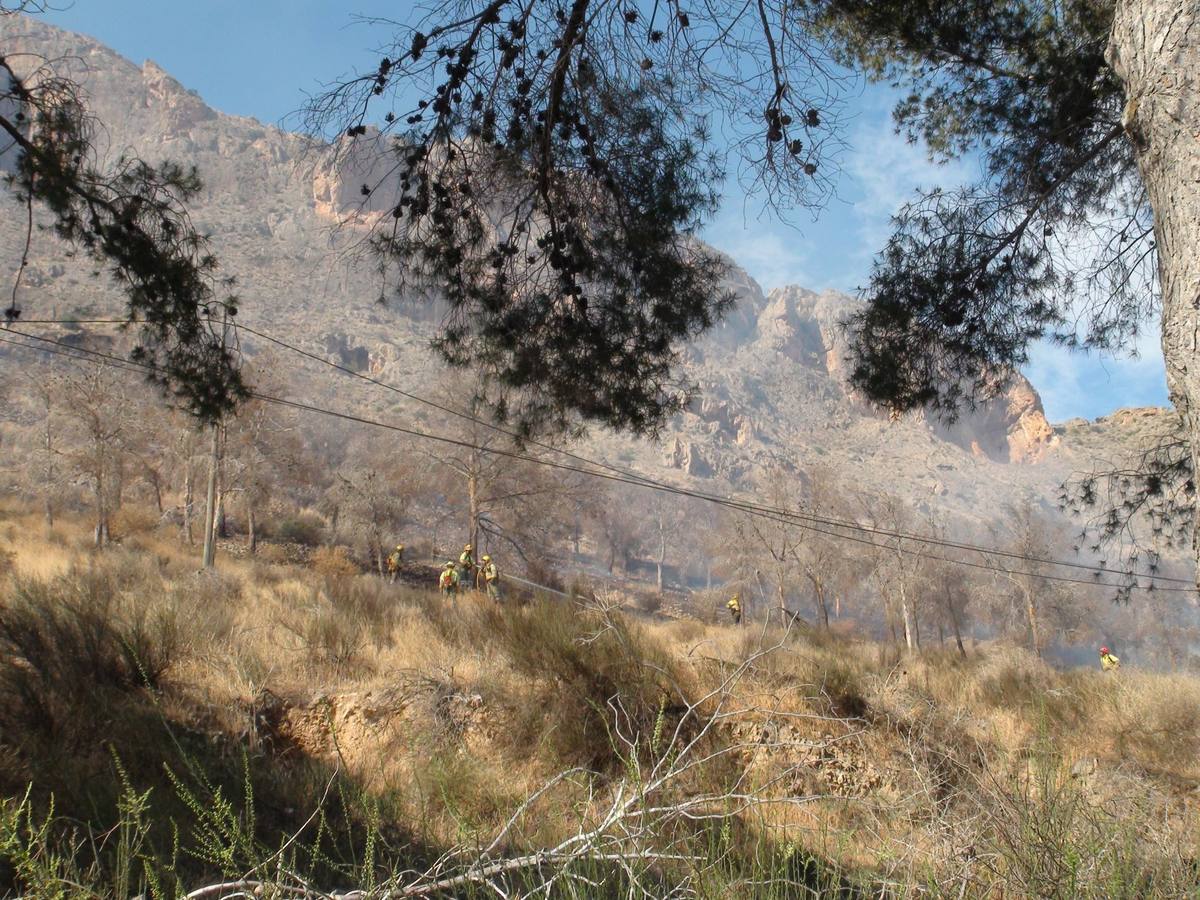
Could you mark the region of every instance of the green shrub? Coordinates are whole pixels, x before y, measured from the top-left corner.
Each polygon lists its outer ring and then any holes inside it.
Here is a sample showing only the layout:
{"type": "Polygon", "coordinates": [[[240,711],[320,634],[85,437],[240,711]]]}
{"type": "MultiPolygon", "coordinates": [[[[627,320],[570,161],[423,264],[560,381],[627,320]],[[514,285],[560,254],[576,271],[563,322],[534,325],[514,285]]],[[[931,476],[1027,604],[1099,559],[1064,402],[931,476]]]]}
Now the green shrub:
{"type": "Polygon", "coordinates": [[[104,569],[74,572],[56,579],[14,578],[10,582],[0,609],[0,719],[7,728],[51,734],[74,734],[89,722],[101,727],[105,696],[157,686],[179,655],[180,637],[177,620],[166,605],[148,602],[148,597],[121,591],[119,573],[104,569]]]}
{"type": "Polygon", "coordinates": [[[622,764],[622,752],[611,733],[617,718],[624,734],[639,737],[645,747],[664,713],[672,724],[680,709],[679,674],[668,652],[620,615],[583,612],[563,602],[541,600],[522,607],[485,605],[466,610],[444,610],[431,604],[430,617],[448,641],[464,646],[492,645],[509,658],[515,671],[528,680],[518,695],[509,699],[517,720],[511,735],[514,745],[526,747],[544,742],[560,762],[609,771],[622,764]]]}
{"type": "Polygon", "coordinates": [[[282,519],[273,530],[273,537],[280,541],[299,544],[307,546],[317,546],[324,540],[325,525],[322,519],[314,514],[308,513],[301,513],[296,515],[282,519]]]}

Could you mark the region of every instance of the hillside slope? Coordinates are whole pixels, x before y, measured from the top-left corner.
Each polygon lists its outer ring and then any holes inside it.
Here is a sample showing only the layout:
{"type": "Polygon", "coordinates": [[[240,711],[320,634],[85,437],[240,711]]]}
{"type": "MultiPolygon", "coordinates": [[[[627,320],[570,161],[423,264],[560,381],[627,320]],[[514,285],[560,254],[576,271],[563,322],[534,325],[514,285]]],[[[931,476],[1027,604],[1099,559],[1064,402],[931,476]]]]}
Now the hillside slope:
{"type": "MultiPolygon", "coordinates": [[[[1196,889],[1194,818],[1200,810],[1200,680],[1189,674],[1058,672],[1018,649],[984,642],[961,657],[937,649],[905,658],[897,647],[780,629],[646,619],[598,605],[576,608],[557,602],[499,605],[469,595],[447,604],[430,593],[302,567],[223,559],[215,572],[196,572],[190,554],[150,531],[131,536],[122,550],[89,556],[86,528],[66,521],[42,539],[36,515],[0,506],[0,511],[0,685],[0,795],[0,862],[0,895],[132,897],[152,877],[167,885],[153,896],[176,896],[219,879],[290,880],[325,889],[411,887],[437,876],[489,880],[509,896],[762,898],[834,896],[1149,898],[1191,896],[1196,889]],[[562,880],[566,871],[588,880],[539,895],[537,878],[562,880]],[[627,853],[646,863],[628,869],[597,864],[627,853]],[[552,852],[575,835],[587,836],[579,855],[552,852]],[[513,866],[479,872],[472,860],[513,866]]],[[[415,896],[492,896],[486,892],[412,891],[415,896]]]]}
{"type": "MultiPolygon", "coordinates": [[[[1008,502],[1028,496],[1050,511],[1062,479],[1102,458],[1120,458],[1145,443],[1147,428],[1126,428],[1119,418],[1086,431],[1049,425],[1034,387],[1019,377],[1007,394],[947,426],[913,415],[895,423],[864,405],[847,390],[838,321],[854,301],[836,293],[815,294],[795,286],[767,293],[737,268],[730,275],[739,303],[726,320],[687,352],[686,374],[703,390],[692,410],[672,421],[657,444],[594,431],[580,450],[709,490],[753,489],[772,468],[798,472],[819,465],[866,492],[896,492],[921,512],[981,529],[1008,502]]],[[[430,393],[443,372],[426,347],[436,328],[436,311],[401,300],[378,303],[382,285],[358,247],[362,171],[330,171],[322,147],[272,126],[215,111],[151,61],[139,67],[95,42],[26,17],[8,16],[0,22],[7,48],[57,60],[81,80],[105,129],[109,156],[131,149],[151,160],[171,158],[198,165],[207,186],[194,217],[211,235],[225,272],[237,277],[244,321],[326,356],[418,393],[430,393]]],[[[116,310],[120,302],[109,285],[45,235],[39,235],[20,300],[29,318],[116,310]]],[[[283,371],[293,395],[430,422],[427,412],[361,385],[348,386],[328,370],[298,362],[283,371]]],[[[24,236],[17,216],[6,216],[0,223],[0,271],[14,271],[24,236]]],[[[246,337],[242,346],[254,351],[263,343],[246,337]]]]}

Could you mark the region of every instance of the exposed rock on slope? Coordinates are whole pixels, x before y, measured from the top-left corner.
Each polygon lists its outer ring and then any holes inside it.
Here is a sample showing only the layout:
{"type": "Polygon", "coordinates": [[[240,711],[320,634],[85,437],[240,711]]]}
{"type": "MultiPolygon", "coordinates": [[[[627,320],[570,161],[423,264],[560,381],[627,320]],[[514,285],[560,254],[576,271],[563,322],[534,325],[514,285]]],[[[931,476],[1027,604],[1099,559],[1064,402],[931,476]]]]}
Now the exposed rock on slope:
{"type": "MultiPolygon", "coordinates": [[[[688,350],[685,374],[702,388],[700,399],[668,426],[659,445],[596,432],[582,451],[631,464],[649,473],[715,480],[724,488],[751,488],[769,467],[827,467],[864,491],[889,490],[940,514],[990,519],[999,504],[1023,493],[1052,498],[1059,481],[1089,455],[1070,446],[1079,430],[1058,431],[1047,423],[1034,387],[1018,378],[1007,393],[947,427],[915,415],[894,423],[853,396],[845,384],[846,348],[837,324],[856,301],[841,294],[788,287],[765,293],[745,272],[734,268],[727,279],[739,302],[721,324],[688,350]]],[[[329,358],[415,391],[429,393],[442,371],[427,349],[438,314],[418,301],[378,305],[382,286],[371,264],[355,253],[362,229],[336,229],[336,222],[385,208],[387,191],[365,197],[361,189],[388,177],[389,162],[378,159],[378,138],[368,134],[334,167],[335,155],[304,138],[250,119],[218,113],[151,61],[139,67],[91,40],[21,16],[0,19],[5,48],[64,60],[88,90],[95,113],[106,124],[110,157],[130,148],[150,160],[169,158],[198,165],[207,186],[194,217],[211,235],[225,272],[238,277],[244,319],[329,358]]],[[[114,309],[121,300],[109,284],[91,277],[89,267],[44,236],[38,240],[20,303],[41,315],[68,315],[82,309],[114,309]]],[[[297,362],[292,370],[294,395],[349,406],[373,402],[377,395],[326,370],[297,362]]],[[[15,271],[23,235],[14,215],[0,220],[0,271],[15,271]]],[[[1104,439],[1120,444],[1122,431],[1114,423],[1104,439]]],[[[426,413],[415,406],[403,414],[419,421],[426,413]]],[[[252,352],[262,344],[247,338],[242,344],[252,352]]]]}

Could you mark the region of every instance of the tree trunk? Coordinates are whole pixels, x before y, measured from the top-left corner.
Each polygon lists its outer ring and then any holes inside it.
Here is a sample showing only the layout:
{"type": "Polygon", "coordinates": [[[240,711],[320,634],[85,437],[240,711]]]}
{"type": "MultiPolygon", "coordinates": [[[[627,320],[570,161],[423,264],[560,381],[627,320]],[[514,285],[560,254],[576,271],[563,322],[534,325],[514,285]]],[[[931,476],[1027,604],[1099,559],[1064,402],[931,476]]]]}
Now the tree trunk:
{"type": "Polygon", "coordinates": [[[958,650],[963,658],[966,658],[966,654],[962,639],[959,621],[957,611],[954,604],[952,595],[947,587],[946,595],[947,606],[950,616],[958,650]]]}
{"type": "Polygon", "coordinates": [[[53,435],[51,421],[51,406],[48,398],[46,408],[46,417],[44,433],[44,450],[46,454],[46,477],[44,499],[44,514],[47,529],[52,529],[54,524],[54,516],[52,494],[55,487],[55,472],[53,450],[53,435]]]}
{"type": "Polygon", "coordinates": [[[96,522],[94,528],[94,547],[102,548],[106,540],[108,531],[107,527],[106,490],[105,480],[102,473],[98,472],[93,479],[93,487],[96,506],[96,522]]]}
{"type": "Polygon", "coordinates": [[[898,634],[896,626],[896,618],[894,606],[890,591],[881,589],[880,593],[884,604],[884,612],[885,624],[890,631],[893,642],[898,642],[898,634]]]}
{"type": "Polygon", "coordinates": [[[903,632],[906,649],[910,652],[914,649],[914,631],[911,610],[907,598],[905,587],[901,578],[900,593],[900,602],[903,632]]]}
{"type": "Polygon", "coordinates": [[[825,587],[822,579],[813,570],[809,569],[805,572],[813,587],[815,597],[818,616],[820,622],[825,630],[829,630],[829,613],[825,587]]]}
{"type": "Polygon", "coordinates": [[[1037,613],[1032,591],[1028,589],[1025,593],[1025,609],[1027,617],[1032,648],[1037,656],[1041,658],[1042,652],[1041,639],[1037,617],[1037,613]]]}
{"type": "Polygon", "coordinates": [[[657,559],[657,589],[660,594],[664,591],[664,570],[666,550],[665,527],[660,519],[659,527],[660,535],[660,544],[659,555],[657,559]]]}
{"type": "MultiPolygon", "coordinates": [[[[1200,367],[1195,356],[1200,345],[1200,178],[1200,30],[1200,5],[1194,0],[1117,0],[1107,56],[1110,64],[1125,88],[1126,104],[1121,121],[1131,141],[1152,210],[1162,299],[1162,341],[1170,398],[1183,418],[1191,449],[1193,472],[1200,472],[1200,367]]],[[[1193,547],[1200,561],[1200,515],[1193,515],[1193,547]]]]}
{"type": "Polygon", "coordinates": [[[156,508],[160,518],[165,513],[163,500],[162,479],[158,474],[151,472],[147,477],[155,496],[156,508]]]}
{"type": "Polygon", "coordinates": [[[256,520],[254,504],[247,504],[247,530],[248,550],[251,555],[255,555],[257,548],[257,535],[256,520]]]}
{"type": "Polygon", "coordinates": [[[468,541],[472,545],[474,554],[479,554],[478,539],[479,524],[478,481],[476,472],[472,470],[468,477],[469,524],[468,531],[468,541]]]}
{"type": "Polygon", "coordinates": [[[911,610],[909,605],[906,588],[906,581],[904,571],[904,559],[897,539],[897,554],[899,591],[904,638],[907,651],[911,652],[914,648],[914,629],[911,610]]]}
{"type": "Polygon", "coordinates": [[[218,435],[216,426],[212,426],[209,469],[206,499],[204,530],[204,542],[202,562],[202,567],[207,568],[213,566],[215,555],[215,539],[214,530],[216,519],[216,498],[218,459],[218,435]]]}
{"type": "Polygon", "coordinates": [[[184,539],[190,547],[194,542],[192,526],[192,520],[194,497],[193,470],[190,459],[185,467],[184,499],[182,511],[182,531],[184,539]]]}

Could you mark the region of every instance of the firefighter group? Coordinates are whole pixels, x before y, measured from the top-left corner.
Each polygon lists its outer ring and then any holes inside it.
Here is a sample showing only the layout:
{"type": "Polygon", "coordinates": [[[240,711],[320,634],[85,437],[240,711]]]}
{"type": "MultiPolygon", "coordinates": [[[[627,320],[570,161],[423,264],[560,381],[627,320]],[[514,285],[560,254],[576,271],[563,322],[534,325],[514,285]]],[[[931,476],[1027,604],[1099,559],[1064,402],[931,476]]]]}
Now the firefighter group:
{"type": "Polygon", "coordinates": [[[477,563],[473,555],[474,549],[470,543],[464,545],[457,564],[453,561],[445,561],[438,579],[440,591],[443,597],[450,598],[471,587],[485,594],[489,599],[500,601],[499,571],[490,555],[484,554],[477,563]]]}
{"type": "MultiPolygon", "coordinates": [[[[476,564],[472,544],[465,544],[457,564],[452,561],[445,562],[439,575],[438,583],[442,597],[456,596],[464,590],[472,587],[494,600],[501,600],[498,568],[490,555],[484,554],[476,564]]],[[[397,544],[385,561],[390,582],[395,583],[401,573],[405,544],[397,544]]]]}
{"type": "MultiPolygon", "coordinates": [[[[490,555],[484,554],[477,563],[474,557],[474,546],[469,543],[464,545],[457,563],[451,560],[445,562],[439,575],[438,583],[441,595],[446,598],[451,598],[470,588],[485,594],[488,598],[497,601],[501,600],[499,572],[490,555]]],[[[400,572],[405,546],[398,543],[387,559],[387,569],[391,583],[395,583],[400,572]]],[[[1120,668],[1120,659],[1106,645],[1099,648],[1100,668],[1105,672],[1113,672],[1120,668]]],[[[742,606],[739,594],[734,593],[725,605],[735,626],[742,623],[742,606]]]]}

